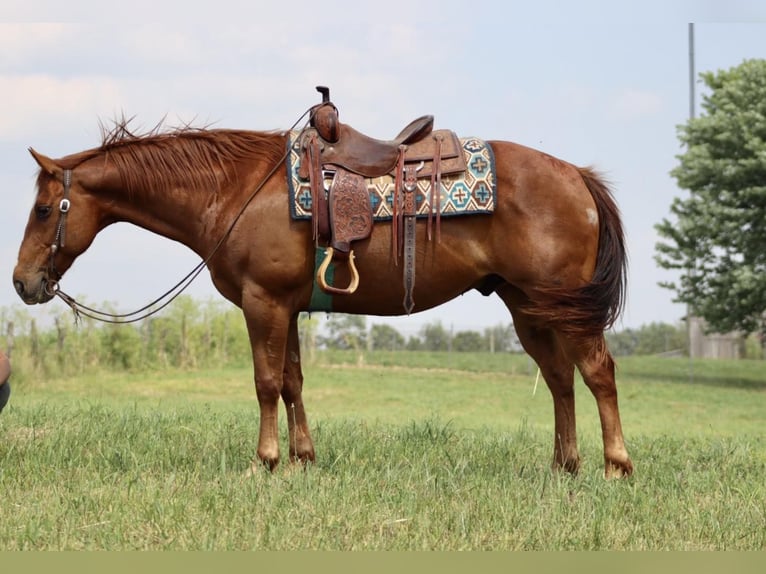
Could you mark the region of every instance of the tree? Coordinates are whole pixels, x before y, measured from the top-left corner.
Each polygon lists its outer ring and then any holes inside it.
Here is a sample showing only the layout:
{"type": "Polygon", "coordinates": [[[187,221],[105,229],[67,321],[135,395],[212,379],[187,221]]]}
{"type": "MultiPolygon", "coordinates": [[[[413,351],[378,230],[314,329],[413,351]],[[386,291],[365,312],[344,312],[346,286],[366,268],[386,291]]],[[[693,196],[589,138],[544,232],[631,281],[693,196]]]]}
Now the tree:
{"type": "Polygon", "coordinates": [[[490,352],[508,352],[521,350],[521,346],[512,323],[503,324],[499,323],[493,327],[486,328],[484,334],[487,341],[490,352]]]}
{"type": "Polygon", "coordinates": [[[670,324],[653,322],[647,325],[643,325],[639,330],[638,344],[635,350],[635,354],[640,355],[644,355],[665,353],[673,351],[680,351],[687,352],[687,333],[685,327],[682,325],[675,326],[670,324]]]}
{"type": "Polygon", "coordinates": [[[415,335],[411,335],[408,339],[405,348],[409,351],[420,351],[424,350],[424,344],[422,340],[419,336],[415,335]]]}
{"type": "Polygon", "coordinates": [[[102,340],[102,346],[106,354],[105,358],[108,365],[123,370],[128,370],[138,367],[140,360],[142,343],[140,334],[137,328],[131,324],[110,324],[101,330],[102,340]]]}
{"type": "Polygon", "coordinates": [[[704,113],[679,127],[679,139],[686,147],[686,152],[678,156],[680,164],[670,172],[680,187],[691,192],[687,199],[675,198],[670,208],[677,221],[664,220],[655,227],[664,240],[656,245],[656,261],[661,267],[680,271],[679,283],[669,282],[660,284],[676,292],[676,301],[688,304],[694,314],[704,317],[712,329],[724,332],[735,330],[750,332],[763,329],[763,315],[766,308],[766,164],[766,60],[749,60],[726,71],[704,73],[700,76],[710,91],[703,98],[704,113]]]}
{"type": "Polygon", "coordinates": [[[488,346],[487,342],[480,332],[469,330],[467,331],[461,331],[457,332],[452,340],[452,349],[457,352],[477,352],[487,350],[488,346]]]}
{"type": "Polygon", "coordinates": [[[310,362],[314,362],[317,344],[317,337],[319,322],[317,318],[312,316],[308,313],[300,313],[298,320],[298,326],[300,347],[302,355],[310,362]]]}
{"type": "Polygon", "coordinates": [[[405,339],[395,328],[390,325],[384,324],[373,324],[370,330],[370,335],[372,348],[376,350],[385,350],[394,351],[403,349],[405,346],[405,339]]]}
{"type": "Polygon", "coordinates": [[[667,323],[651,323],[636,329],[629,328],[620,332],[608,332],[606,336],[610,351],[616,356],[635,355],[647,355],[664,353],[672,351],[687,352],[687,335],[685,327],[681,324],[675,326],[667,323]]]}
{"type": "Polygon", "coordinates": [[[337,313],[330,316],[326,324],[328,335],[320,338],[321,342],[328,348],[360,351],[366,348],[366,317],[363,315],[354,315],[337,313]]]}
{"type": "Polygon", "coordinates": [[[440,321],[427,324],[422,327],[420,332],[423,345],[421,349],[431,351],[446,351],[450,349],[450,333],[445,329],[440,321]]]}

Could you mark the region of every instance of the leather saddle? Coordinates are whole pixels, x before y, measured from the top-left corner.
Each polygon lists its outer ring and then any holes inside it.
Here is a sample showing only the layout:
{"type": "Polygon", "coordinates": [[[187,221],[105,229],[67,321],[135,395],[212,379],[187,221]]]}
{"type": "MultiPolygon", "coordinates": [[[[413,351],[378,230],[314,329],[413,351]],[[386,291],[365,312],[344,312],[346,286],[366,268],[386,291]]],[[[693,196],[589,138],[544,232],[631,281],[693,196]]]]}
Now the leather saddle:
{"type": "Polygon", "coordinates": [[[381,140],[367,136],[348,125],[339,123],[337,110],[333,104],[325,104],[318,108],[314,117],[314,126],[319,136],[324,142],[322,153],[322,162],[327,165],[336,165],[363,176],[372,178],[386,175],[394,170],[400,153],[400,146],[404,145],[408,146],[426,138],[433,130],[434,117],[430,115],[423,116],[412,121],[392,140],[381,140]]]}
{"type": "Polygon", "coordinates": [[[320,85],[316,88],[322,95],[322,102],[312,108],[309,126],[302,134],[299,177],[311,181],[313,234],[318,246],[321,241],[329,243],[325,258],[317,273],[318,284],[324,291],[334,294],[352,294],[358,286],[359,278],[354,262],[352,242],[369,238],[373,225],[372,208],[365,179],[390,175],[395,178],[395,196],[393,200],[393,249],[395,262],[400,252],[405,251],[404,243],[407,239],[403,233],[405,219],[411,219],[412,237],[409,241],[414,242],[414,222],[417,209],[417,179],[431,177],[431,188],[428,233],[430,239],[432,215],[436,217],[437,237],[439,228],[441,175],[464,172],[466,167],[461,145],[455,133],[449,130],[433,130],[434,116],[426,115],[411,121],[393,140],[381,140],[366,135],[346,124],[340,122],[337,107],[329,100],[329,89],[320,85]],[[345,288],[334,287],[325,281],[326,272],[332,260],[348,260],[351,276],[350,285],[345,288]]]}

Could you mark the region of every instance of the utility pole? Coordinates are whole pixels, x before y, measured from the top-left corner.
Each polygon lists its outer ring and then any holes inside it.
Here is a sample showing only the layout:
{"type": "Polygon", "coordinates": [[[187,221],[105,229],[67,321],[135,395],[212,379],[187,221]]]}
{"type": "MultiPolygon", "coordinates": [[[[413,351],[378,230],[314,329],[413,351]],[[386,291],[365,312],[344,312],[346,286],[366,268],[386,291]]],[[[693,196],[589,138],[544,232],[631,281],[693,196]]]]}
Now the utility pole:
{"type": "Polygon", "coordinates": [[[694,119],[695,115],[695,63],[694,40],[694,23],[689,23],[689,33],[688,31],[689,39],[689,119],[694,119]]]}
{"type": "MultiPolygon", "coordinates": [[[[690,22],[688,25],[689,67],[689,121],[695,119],[695,62],[694,39],[694,23],[690,22]]],[[[693,310],[691,305],[687,303],[687,309],[686,313],[687,323],[687,340],[689,352],[689,373],[690,383],[693,383],[694,379],[693,359],[694,354],[693,343],[693,310]]],[[[693,281],[695,272],[696,262],[692,262],[689,270],[690,276],[690,280],[693,281]]]]}

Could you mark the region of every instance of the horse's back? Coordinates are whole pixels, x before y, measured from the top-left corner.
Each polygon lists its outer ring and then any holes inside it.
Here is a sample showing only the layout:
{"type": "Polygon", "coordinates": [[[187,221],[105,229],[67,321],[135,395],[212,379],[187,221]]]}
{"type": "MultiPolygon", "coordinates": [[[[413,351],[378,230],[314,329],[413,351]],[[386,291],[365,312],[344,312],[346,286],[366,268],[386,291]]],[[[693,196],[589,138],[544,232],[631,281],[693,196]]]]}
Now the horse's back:
{"type": "Polygon", "coordinates": [[[531,194],[541,206],[540,211],[546,213],[555,213],[558,206],[567,207],[567,201],[592,203],[592,199],[582,178],[581,169],[571,163],[537,149],[514,142],[493,140],[488,142],[494,153],[497,174],[499,202],[510,197],[517,198],[519,193],[531,194]]]}

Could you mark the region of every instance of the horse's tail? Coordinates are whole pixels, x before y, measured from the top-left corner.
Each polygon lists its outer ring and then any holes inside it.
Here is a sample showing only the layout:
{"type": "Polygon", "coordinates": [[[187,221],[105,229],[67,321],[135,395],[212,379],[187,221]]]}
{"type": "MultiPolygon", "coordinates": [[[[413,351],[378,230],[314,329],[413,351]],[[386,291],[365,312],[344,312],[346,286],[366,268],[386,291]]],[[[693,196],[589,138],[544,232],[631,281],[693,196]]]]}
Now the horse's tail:
{"type": "Polygon", "coordinates": [[[624,309],[627,278],[627,254],[623,229],[619,209],[610,190],[602,178],[590,168],[578,168],[581,175],[596,204],[599,218],[599,240],[597,260],[591,284],[586,289],[590,288],[593,292],[593,296],[602,312],[602,318],[600,328],[602,332],[612,327],[624,309]]]}
{"type": "Polygon", "coordinates": [[[597,207],[599,223],[599,237],[597,258],[593,275],[589,283],[575,289],[545,287],[537,289],[532,297],[533,305],[529,310],[530,314],[539,318],[562,333],[573,338],[597,337],[614,324],[624,309],[627,275],[627,257],[624,234],[618,207],[608,186],[597,173],[590,168],[577,168],[597,207]]]}

